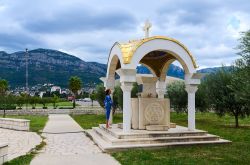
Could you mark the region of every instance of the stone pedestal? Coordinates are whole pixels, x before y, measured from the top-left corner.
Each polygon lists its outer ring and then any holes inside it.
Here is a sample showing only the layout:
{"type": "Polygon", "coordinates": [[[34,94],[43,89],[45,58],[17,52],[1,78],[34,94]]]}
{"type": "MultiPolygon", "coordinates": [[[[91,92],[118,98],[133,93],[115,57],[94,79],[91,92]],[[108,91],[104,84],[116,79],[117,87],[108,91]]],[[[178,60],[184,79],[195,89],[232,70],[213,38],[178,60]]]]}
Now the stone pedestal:
{"type": "Polygon", "coordinates": [[[131,105],[132,103],[132,129],[141,129],[158,130],[168,130],[169,127],[170,129],[170,104],[169,99],[149,98],[132,98],[131,105]]]}
{"type": "Polygon", "coordinates": [[[132,129],[137,129],[144,130],[144,129],[152,131],[167,130],[170,128],[170,106],[169,99],[164,99],[164,94],[161,92],[164,87],[164,83],[159,83],[157,77],[141,76],[137,76],[136,79],[138,84],[142,84],[143,85],[143,89],[141,93],[139,98],[135,98],[131,99],[132,117],[132,129]],[[156,84],[160,91],[160,92],[156,90],[156,84]],[[158,94],[158,99],[157,96],[157,92],[158,94]],[[160,93],[160,98],[159,96],[160,93]]]}

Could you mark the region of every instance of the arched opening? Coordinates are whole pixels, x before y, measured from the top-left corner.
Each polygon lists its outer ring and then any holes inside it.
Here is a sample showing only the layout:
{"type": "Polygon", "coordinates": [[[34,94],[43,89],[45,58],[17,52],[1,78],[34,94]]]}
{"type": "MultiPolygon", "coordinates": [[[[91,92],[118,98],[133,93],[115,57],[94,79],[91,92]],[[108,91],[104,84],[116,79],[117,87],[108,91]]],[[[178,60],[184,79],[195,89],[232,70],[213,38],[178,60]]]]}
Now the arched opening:
{"type": "Polygon", "coordinates": [[[148,68],[154,76],[158,77],[160,81],[165,81],[167,75],[179,78],[184,79],[184,76],[185,72],[183,64],[180,64],[183,62],[178,61],[178,59],[168,51],[156,50],[157,51],[152,51],[148,53],[140,60],[140,64],[141,64],[148,68]],[[173,63],[177,64],[178,65],[173,65],[173,63]]]}
{"type": "Polygon", "coordinates": [[[136,69],[137,70],[137,74],[153,74],[154,76],[154,71],[149,67],[144,64],[139,64],[136,69]]]}
{"type": "Polygon", "coordinates": [[[107,76],[110,77],[114,77],[115,75],[116,70],[121,68],[121,63],[117,55],[114,55],[112,58],[107,70],[107,76]]]}

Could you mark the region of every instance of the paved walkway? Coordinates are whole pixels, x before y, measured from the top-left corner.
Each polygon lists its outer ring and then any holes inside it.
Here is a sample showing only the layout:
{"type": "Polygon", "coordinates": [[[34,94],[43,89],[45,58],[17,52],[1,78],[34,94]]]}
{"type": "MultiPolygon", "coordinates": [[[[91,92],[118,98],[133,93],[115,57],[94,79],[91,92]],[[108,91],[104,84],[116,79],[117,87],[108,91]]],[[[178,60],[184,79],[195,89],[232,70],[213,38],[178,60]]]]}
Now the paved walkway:
{"type": "Polygon", "coordinates": [[[47,144],[40,154],[38,155],[32,160],[31,165],[59,165],[57,164],[64,165],[80,165],[84,164],[89,165],[118,165],[119,163],[112,157],[108,154],[102,153],[100,149],[82,132],[84,130],[68,115],[61,115],[57,114],[55,115],[49,115],[49,120],[44,129],[42,134],[46,139],[47,144]]]}
{"type": "Polygon", "coordinates": [[[11,160],[22,155],[24,155],[37,145],[41,143],[42,139],[38,134],[34,132],[18,131],[8,129],[4,129],[0,128],[0,142],[7,143],[8,143],[8,160],[11,160]]]}

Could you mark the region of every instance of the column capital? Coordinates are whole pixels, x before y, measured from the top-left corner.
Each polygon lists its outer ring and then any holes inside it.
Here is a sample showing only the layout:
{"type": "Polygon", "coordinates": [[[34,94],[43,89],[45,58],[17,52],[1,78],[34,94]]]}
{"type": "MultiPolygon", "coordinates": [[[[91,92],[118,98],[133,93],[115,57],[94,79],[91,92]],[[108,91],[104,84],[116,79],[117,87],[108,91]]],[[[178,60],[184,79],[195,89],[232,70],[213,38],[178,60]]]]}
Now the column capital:
{"type": "Polygon", "coordinates": [[[186,88],[184,89],[188,92],[186,93],[195,93],[198,89],[198,85],[194,84],[196,85],[189,84],[186,84],[186,88]]]}
{"type": "Polygon", "coordinates": [[[104,83],[104,87],[107,89],[109,89],[113,90],[115,86],[115,77],[107,77],[109,78],[105,77],[101,77],[100,80],[104,83]]]}
{"type": "Polygon", "coordinates": [[[124,93],[126,91],[129,92],[132,90],[133,86],[133,82],[121,82],[121,88],[124,93]]]}
{"type": "Polygon", "coordinates": [[[120,76],[120,80],[121,84],[123,82],[136,82],[136,69],[119,69],[115,72],[120,76]]]}

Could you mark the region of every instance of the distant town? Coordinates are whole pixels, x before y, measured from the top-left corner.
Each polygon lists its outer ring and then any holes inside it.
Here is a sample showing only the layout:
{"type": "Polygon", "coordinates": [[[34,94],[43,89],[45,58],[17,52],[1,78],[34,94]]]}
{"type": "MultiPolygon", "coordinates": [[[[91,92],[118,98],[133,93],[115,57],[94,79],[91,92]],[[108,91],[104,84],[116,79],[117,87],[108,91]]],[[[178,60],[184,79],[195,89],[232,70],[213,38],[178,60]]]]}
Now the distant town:
{"type": "MultiPolygon", "coordinates": [[[[14,95],[17,96],[22,95],[20,94],[26,93],[28,92],[30,96],[38,96],[42,98],[43,97],[49,97],[54,95],[55,94],[61,98],[66,98],[69,100],[71,100],[72,93],[71,92],[68,88],[64,88],[55,84],[50,83],[47,83],[43,84],[37,84],[28,88],[28,90],[27,89],[26,91],[26,87],[17,87],[13,89],[9,90],[9,93],[14,95]]],[[[81,98],[85,98],[90,96],[88,95],[94,92],[96,83],[92,83],[94,84],[89,84],[89,85],[82,88],[78,92],[78,97],[81,98]]]]}

